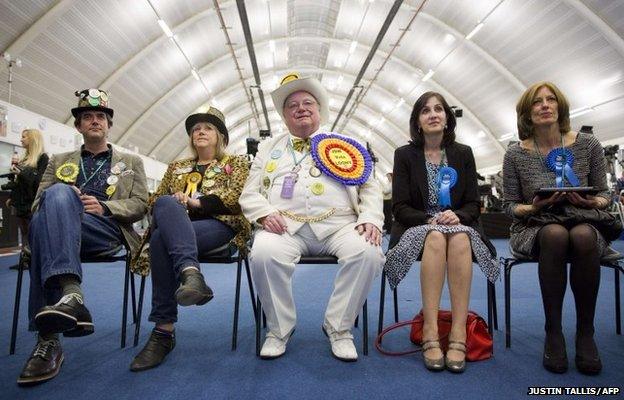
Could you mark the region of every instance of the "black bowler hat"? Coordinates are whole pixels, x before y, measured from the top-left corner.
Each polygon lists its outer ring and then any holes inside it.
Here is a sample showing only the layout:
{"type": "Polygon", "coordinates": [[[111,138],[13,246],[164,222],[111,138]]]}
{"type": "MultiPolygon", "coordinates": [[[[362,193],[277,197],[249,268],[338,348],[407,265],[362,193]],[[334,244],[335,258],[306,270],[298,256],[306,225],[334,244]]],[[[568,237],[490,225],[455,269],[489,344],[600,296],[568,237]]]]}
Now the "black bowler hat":
{"type": "Polygon", "coordinates": [[[222,112],[214,107],[210,107],[205,113],[199,113],[190,115],[185,121],[185,125],[187,133],[190,137],[191,130],[196,123],[203,122],[207,122],[213,124],[219,131],[224,137],[224,141],[227,146],[229,139],[228,132],[227,128],[225,124],[225,118],[222,112]]]}

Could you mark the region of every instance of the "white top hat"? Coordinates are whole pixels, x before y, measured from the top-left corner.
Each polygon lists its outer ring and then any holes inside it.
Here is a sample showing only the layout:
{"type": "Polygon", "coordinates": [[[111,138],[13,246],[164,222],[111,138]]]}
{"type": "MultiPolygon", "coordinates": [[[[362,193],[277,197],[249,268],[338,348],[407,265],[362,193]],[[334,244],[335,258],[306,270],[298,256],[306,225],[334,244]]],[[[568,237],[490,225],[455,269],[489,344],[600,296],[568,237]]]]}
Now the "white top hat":
{"type": "Polygon", "coordinates": [[[320,124],[326,124],[329,118],[329,98],[326,90],[316,78],[312,77],[307,77],[301,78],[298,73],[289,73],[282,79],[278,88],[271,93],[271,96],[275,107],[280,116],[284,119],[283,110],[286,99],[293,93],[299,91],[304,91],[310,93],[316,100],[319,104],[320,112],[320,124]]]}

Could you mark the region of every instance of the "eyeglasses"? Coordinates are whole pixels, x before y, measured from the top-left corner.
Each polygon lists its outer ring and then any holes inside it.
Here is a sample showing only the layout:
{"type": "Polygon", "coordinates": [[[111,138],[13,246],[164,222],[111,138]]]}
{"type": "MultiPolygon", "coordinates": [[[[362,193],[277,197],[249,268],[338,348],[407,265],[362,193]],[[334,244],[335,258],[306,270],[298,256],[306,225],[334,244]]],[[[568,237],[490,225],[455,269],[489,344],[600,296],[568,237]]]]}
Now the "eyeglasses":
{"type": "Polygon", "coordinates": [[[314,106],[318,104],[316,101],[309,99],[305,99],[307,100],[304,100],[300,103],[294,101],[286,103],[286,108],[290,111],[294,111],[300,108],[301,107],[305,109],[305,110],[309,110],[313,108],[314,106]]]}

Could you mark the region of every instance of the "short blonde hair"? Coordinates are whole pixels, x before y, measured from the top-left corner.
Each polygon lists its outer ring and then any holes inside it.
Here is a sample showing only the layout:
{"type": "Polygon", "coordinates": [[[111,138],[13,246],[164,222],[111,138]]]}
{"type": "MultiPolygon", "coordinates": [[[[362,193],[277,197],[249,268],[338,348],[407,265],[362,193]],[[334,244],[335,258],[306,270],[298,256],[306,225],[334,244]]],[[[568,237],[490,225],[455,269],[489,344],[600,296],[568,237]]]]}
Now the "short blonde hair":
{"type": "Polygon", "coordinates": [[[539,90],[544,87],[548,88],[556,97],[558,105],[558,118],[559,130],[563,135],[571,130],[569,114],[569,103],[565,96],[555,84],[547,81],[542,81],[534,84],[527,88],[516,105],[518,135],[521,140],[527,139],[533,136],[534,131],[533,123],[531,117],[531,112],[534,98],[539,90]]]}
{"type": "MultiPolygon", "coordinates": [[[[217,160],[221,160],[224,157],[226,145],[225,144],[224,136],[218,128],[214,124],[207,122],[198,122],[200,123],[204,123],[213,128],[217,134],[217,141],[216,146],[215,157],[217,160]]],[[[193,139],[192,126],[189,136],[189,148],[194,157],[198,159],[198,153],[193,143],[193,139]]]]}
{"type": "Polygon", "coordinates": [[[30,140],[26,148],[26,151],[23,157],[20,161],[20,164],[26,166],[36,168],[39,158],[44,152],[43,138],[41,132],[36,129],[25,129],[22,133],[30,140]]]}

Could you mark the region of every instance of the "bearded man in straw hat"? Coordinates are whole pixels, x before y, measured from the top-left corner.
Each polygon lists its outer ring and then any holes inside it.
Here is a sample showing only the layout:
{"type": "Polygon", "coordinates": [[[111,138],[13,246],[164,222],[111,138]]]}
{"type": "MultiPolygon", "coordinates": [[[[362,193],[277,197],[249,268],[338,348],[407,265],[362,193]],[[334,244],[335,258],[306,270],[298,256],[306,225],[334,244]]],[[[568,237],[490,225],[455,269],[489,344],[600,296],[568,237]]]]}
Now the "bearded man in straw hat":
{"type": "Polygon", "coordinates": [[[302,255],[332,255],[337,257],[340,265],[326,311],[322,328],[329,339],[333,356],[343,361],[357,361],[357,355],[351,330],[360,309],[365,301],[372,281],[382,268],[384,257],[380,247],[383,221],[381,188],[373,177],[369,179],[372,168],[372,160],[364,147],[353,139],[341,135],[320,133],[320,125],[327,122],[329,112],[327,92],[317,79],[290,74],[283,79],[280,86],[272,94],[274,105],[287,127],[289,132],[261,143],[239,202],[245,216],[262,228],[256,233],[251,254],[252,275],[267,318],[268,332],[260,353],[261,358],[270,359],[279,357],[285,353],[287,343],[295,327],[296,314],[292,291],[292,277],[296,264],[302,255]]]}
{"type": "Polygon", "coordinates": [[[17,381],[21,385],[33,385],[52,379],[58,374],[64,359],[58,333],[71,337],[85,336],[94,333],[92,318],[85,304],[80,284],[82,279],[81,258],[116,254],[126,242],[134,252],[139,243],[139,237],[132,227],[132,223],[141,219],[147,210],[147,186],[141,157],[116,151],[107,141],[107,134],[112,125],[113,111],[108,105],[108,93],[97,89],[87,89],[76,93],[79,98],[78,107],[72,109],[76,129],[83,135],[84,143],[80,150],[53,155],[43,176],[33,206],[34,212],[30,227],[30,239],[32,254],[30,270],[29,315],[29,329],[38,331],[37,342],[17,381]]]}

